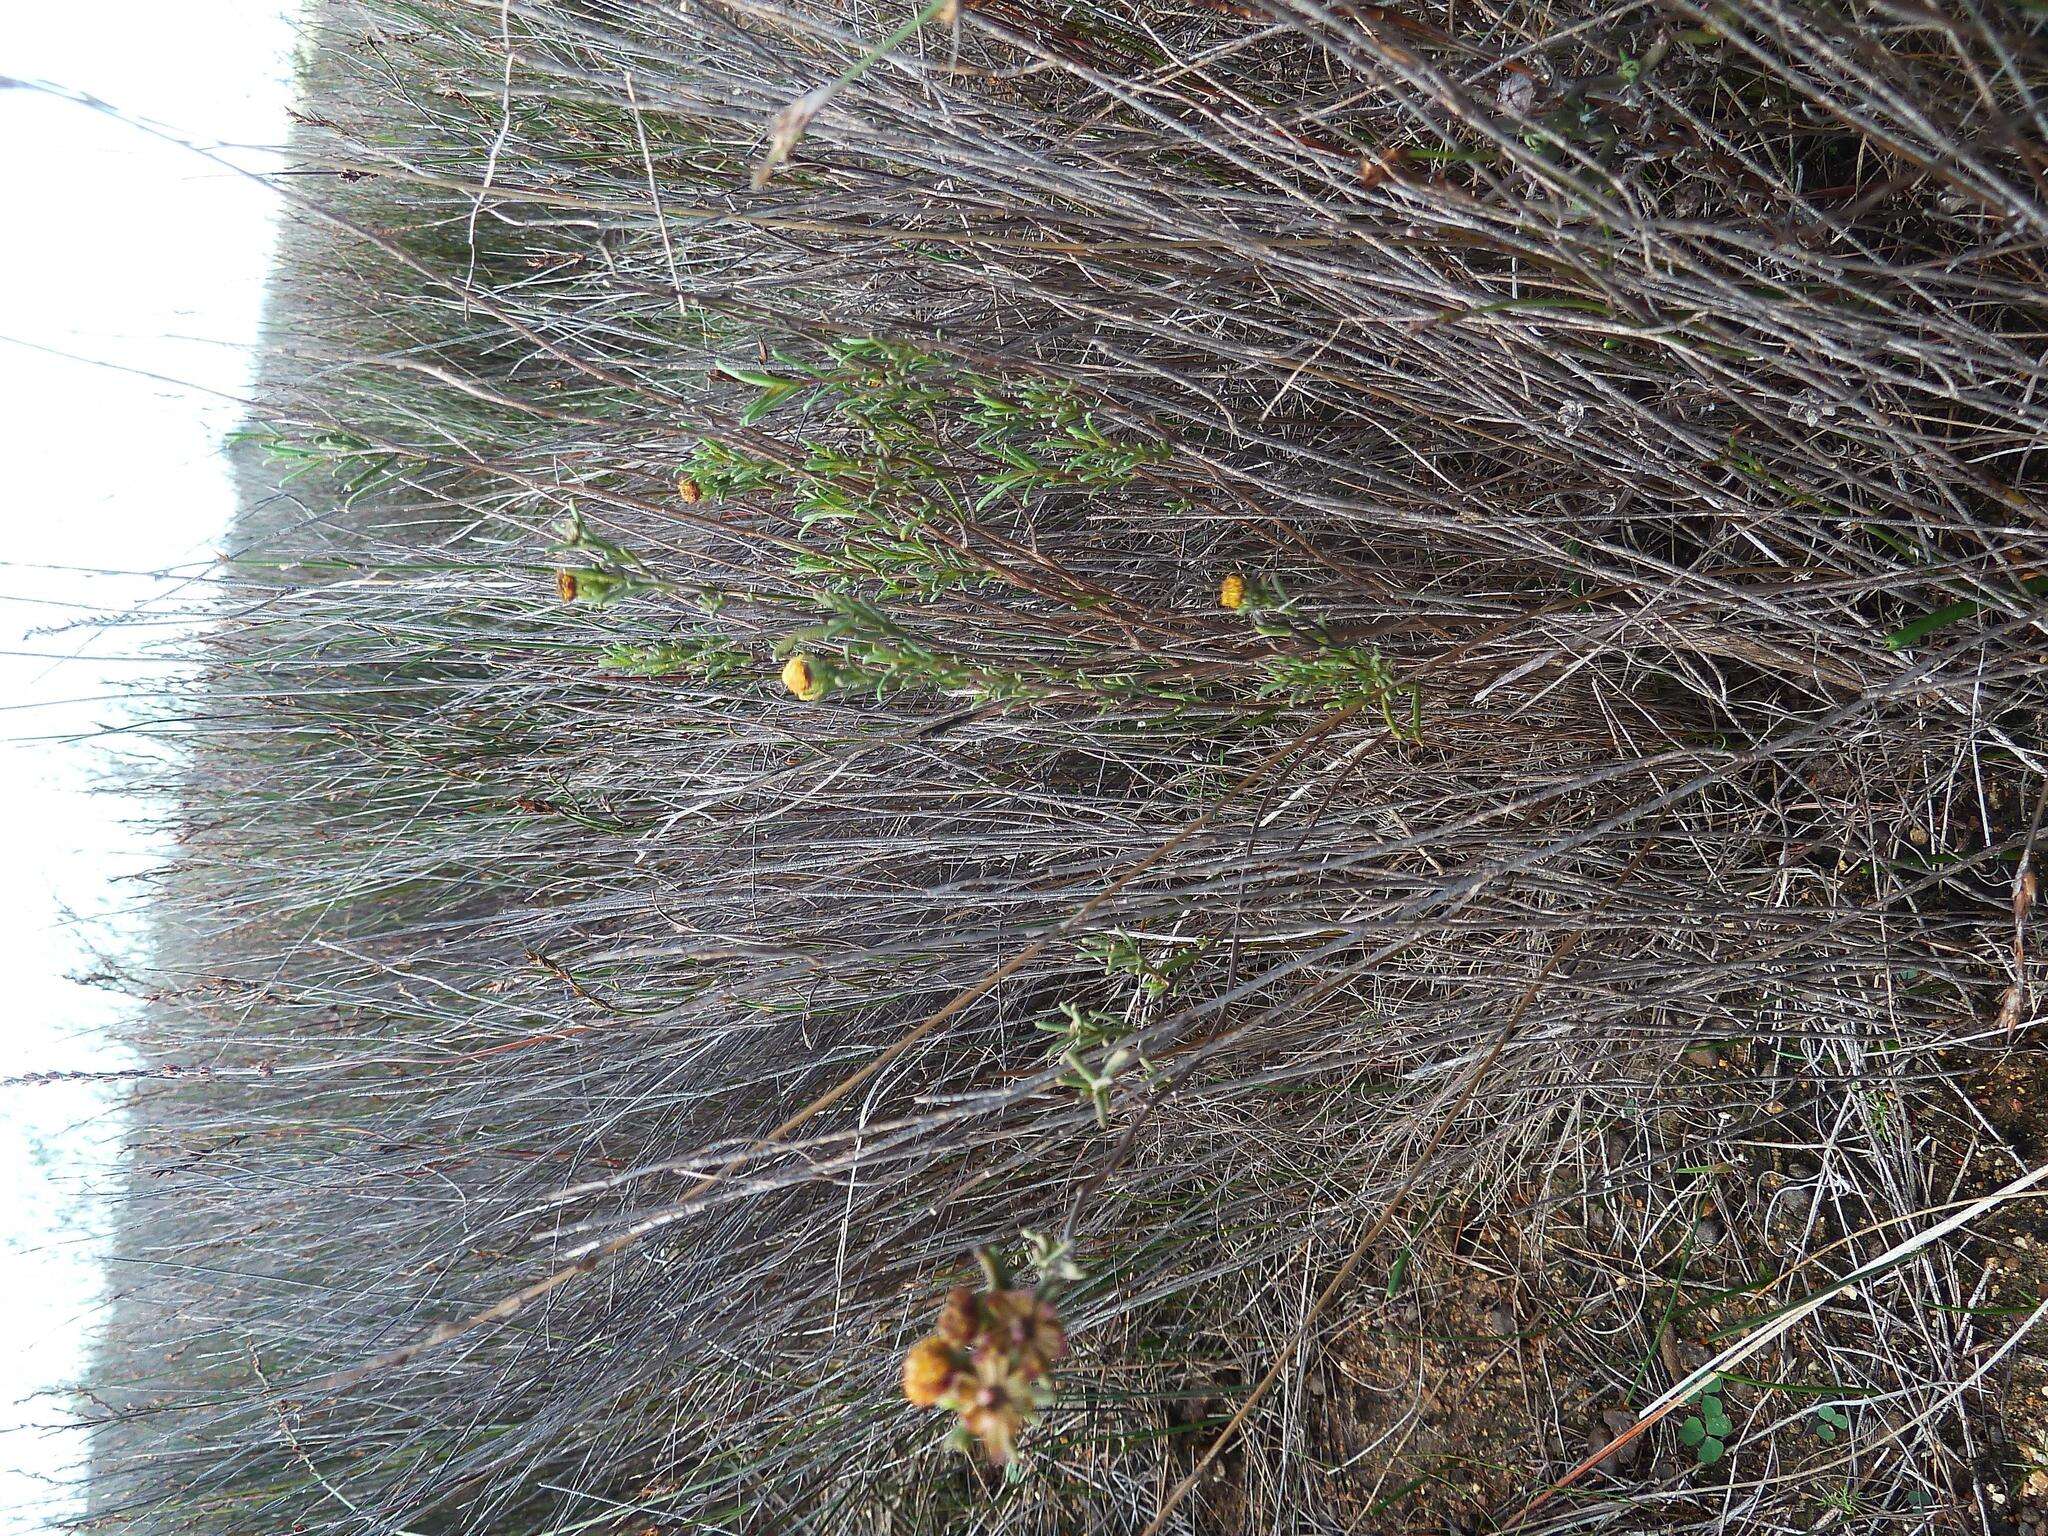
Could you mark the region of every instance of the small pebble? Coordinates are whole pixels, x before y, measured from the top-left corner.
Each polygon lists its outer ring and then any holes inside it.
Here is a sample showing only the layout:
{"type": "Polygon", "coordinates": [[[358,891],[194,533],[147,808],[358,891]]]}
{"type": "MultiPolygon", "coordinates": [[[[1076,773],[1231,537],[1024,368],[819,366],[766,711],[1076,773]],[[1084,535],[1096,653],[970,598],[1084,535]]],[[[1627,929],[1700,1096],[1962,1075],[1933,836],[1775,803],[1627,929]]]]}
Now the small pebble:
{"type": "Polygon", "coordinates": [[[1722,1224],[1711,1217],[1700,1220],[1694,1228],[1697,1242],[1703,1246],[1711,1247],[1719,1244],[1724,1234],[1722,1224]]]}

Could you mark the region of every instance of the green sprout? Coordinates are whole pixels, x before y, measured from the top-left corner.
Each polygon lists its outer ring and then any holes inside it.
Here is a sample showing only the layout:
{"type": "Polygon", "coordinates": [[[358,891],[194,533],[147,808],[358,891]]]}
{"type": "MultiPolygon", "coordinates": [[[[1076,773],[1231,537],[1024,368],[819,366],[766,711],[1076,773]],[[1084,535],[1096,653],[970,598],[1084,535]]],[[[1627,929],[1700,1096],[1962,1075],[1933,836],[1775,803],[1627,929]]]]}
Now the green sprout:
{"type": "Polygon", "coordinates": [[[556,552],[586,556],[592,564],[563,568],[557,573],[559,590],[563,600],[601,609],[635,595],[670,591],[668,584],[653,576],[641,559],[623,546],[592,532],[573,506],[557,531],[556,552]]]}
{"type": "Polygon", "coordinates": [[[1123,1037],[1123,1025],[1111,1014],[1062,1002],[1058,1019],[1041,1021],[1034,1027],[1055,1037],[1046,1055],[1065,1064],[1068,1070],[1057,1082],[1091,1104],[1099,1127],[1107,1129],[1109,1107],[1118,1078],[1135,1064],[1148,1078],[1153,1069],[1136,1048],[1119,1043],[1123,1037]]]}
{"type": "Polygon", "coordinates": [[[1137,978],[1140,986],[1148,996],[1156,998],[1170,990],[1178,973],[1193,964],[1207,946],[1207,939],[1192,941],[1149,959],[1137,940],[1124,935],[1093,935],[1081,940],[1078,947],[1085,957],[1101,965],[1106,975],[1130,975],[1137,978]]]}
{"type": "Polygon", "coordinates": [[[1700,1466],[1709,1466],[1719,1461],[1726,1452],[1726,1441],[1733,1427],[1721,1400],[1719,1377],[1709,1379],[1694,1400],[1696,1411],[1681,1422],[1678,1431],[1680,1442],[1693,1451],[1700,1466]]]}

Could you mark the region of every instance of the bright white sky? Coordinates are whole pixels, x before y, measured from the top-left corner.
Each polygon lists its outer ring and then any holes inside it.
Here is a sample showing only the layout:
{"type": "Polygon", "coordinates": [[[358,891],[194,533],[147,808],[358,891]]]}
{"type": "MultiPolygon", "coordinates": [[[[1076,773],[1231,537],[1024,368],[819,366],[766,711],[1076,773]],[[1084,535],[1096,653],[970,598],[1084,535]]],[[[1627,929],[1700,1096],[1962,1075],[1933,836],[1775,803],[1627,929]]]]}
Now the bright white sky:
{"type": "MultiPolygon", "coordinates": [[[[27,1072],[120,1068],[125,1061],[103,1033],[119,1005],[66,977],[91,963],[71,912],[98,915],[97,933],[122,935],[115,878],[149,862],[150,845],[121,824],[134,802],[85,791],[97,750],[72,740],[121,715],[106,695],[162,668],[126,661],[142,636],[49,628],[136,605],[206,571],[232,516],[231,488],[218,446],[239,412],[218,397],[27,349],[24,341],[236,395],[245,393],[270,254],[275,200],[258,187],[110,119],[30,90],[0,90],[0,430],[8,493],[0,589],[0,794],[6,826],[0,888],[0,1079],[27,1072]]],[[[34,1427],[64,1423],[102,1290],[94,1196],[107,1190],[110,1090],[61,1084],[0,1087],[0,1536],[37,1532],[77,1506],[53,1481],[75,1464],[79,1438],[34,1427]]],[[[81,90],[199,141],[278,145],[287,131],[296,0],[0,0],[0,74],[81,90]]]]}

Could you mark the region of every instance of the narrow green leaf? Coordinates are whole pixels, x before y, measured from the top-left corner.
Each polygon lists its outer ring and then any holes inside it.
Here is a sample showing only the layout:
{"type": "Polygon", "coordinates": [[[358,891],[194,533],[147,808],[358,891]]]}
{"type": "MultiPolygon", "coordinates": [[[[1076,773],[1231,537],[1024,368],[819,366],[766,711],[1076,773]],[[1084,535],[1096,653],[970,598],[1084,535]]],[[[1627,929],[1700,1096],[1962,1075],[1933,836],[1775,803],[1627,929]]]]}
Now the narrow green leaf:
{"type": "MultiPolygon", "coordinates": [[[[1916,644],[1938,630],[1975,615],[1986,606],[1982,601],[1965,599],[1929,613],[1891,632],[1884,638],[1887,648],[1895,650],[1916,644]]],[[[2048,592],[2048,576],[2035,576],[2019,583],[2027,595],[2038,596],[2048,592]]]]}

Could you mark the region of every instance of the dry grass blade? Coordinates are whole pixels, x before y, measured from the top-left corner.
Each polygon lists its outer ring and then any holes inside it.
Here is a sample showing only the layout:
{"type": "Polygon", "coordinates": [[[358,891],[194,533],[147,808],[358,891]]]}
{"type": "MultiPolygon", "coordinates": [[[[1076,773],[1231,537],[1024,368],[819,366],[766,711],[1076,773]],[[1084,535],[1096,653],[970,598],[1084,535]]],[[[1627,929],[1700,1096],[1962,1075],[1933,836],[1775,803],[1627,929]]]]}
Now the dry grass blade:
{"type": "Polygon", "coordinates": [[[161,942],[109,971],[140,999],[119,1299],[95,1370],[94,1528],[113,1533],[947,1532],[1372,1530],[1478,1524],[1572,1478],[1524,1527],[1776,1532],[1850,1518],[1921,1536],[2020,1510],[2048,1399],[2026,1320],[2048,1278],[2002,1188],[2040,1161],[2038,879],[2048,571],[2048,209],[2028,145],[2048,131],[2048,55],[2020,13],[1767,3],[1712,12],[1586,6],[1233,4],[321,0],[260,404],[237,448],[250,507],[174,685],[139,703],[179,855],[147,888],[161,942]],[[1033,1232],[1073,1245],[1058,1396],[1032,1408],[1000,1485],[899,1399],[898,1363],[980,1247],[1014,1257],[1033,1232]],[[1741,1361],[1705,1413],[1632,1428],[1720,1359],[1741,1361]],[[1756,1309],[1792,1294],[1836,1297],[1759,1336],[1756,1309]],[[1920,1231],[1892,1280],[1842,1292],[1920,1231]]]}

